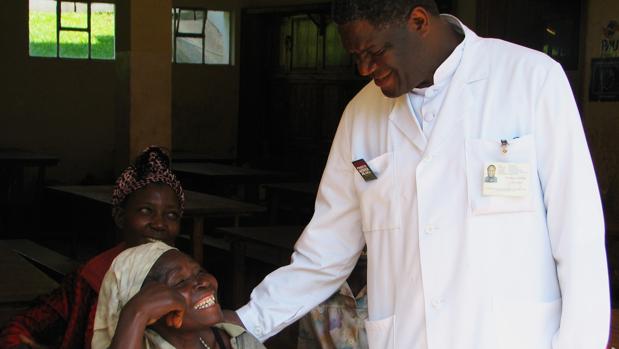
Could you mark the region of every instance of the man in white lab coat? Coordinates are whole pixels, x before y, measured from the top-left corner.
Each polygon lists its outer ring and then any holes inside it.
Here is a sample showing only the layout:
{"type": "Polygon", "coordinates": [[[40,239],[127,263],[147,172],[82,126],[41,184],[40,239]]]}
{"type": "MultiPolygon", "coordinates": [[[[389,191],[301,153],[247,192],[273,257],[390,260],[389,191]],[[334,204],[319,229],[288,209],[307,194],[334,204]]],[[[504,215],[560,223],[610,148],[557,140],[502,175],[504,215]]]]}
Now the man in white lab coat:
{"type": "Polygon", "coordinates": [[[426,0],[335,0],[334,13],[344,45],[356,59],[360,73],[373,79],[348,105],[342,117],[321,182],[314,215],[296,245],[291,264],[271,273],[252,293],[250,302],[236,312],[249,331],[263,340],[286,327],[329,296],[344,282],[367,242],[369,317],[366,327],[370,348],[563,349],[603,349],[608,336],[609,298],[602,211],[595,176],[572,91],[560,65],[542,53],[499,40],[480,38],[454,17],[438,14],[435,2],[426,0]],[[484,182],[488,165],[495,165],[497,181],[484,182]]]}

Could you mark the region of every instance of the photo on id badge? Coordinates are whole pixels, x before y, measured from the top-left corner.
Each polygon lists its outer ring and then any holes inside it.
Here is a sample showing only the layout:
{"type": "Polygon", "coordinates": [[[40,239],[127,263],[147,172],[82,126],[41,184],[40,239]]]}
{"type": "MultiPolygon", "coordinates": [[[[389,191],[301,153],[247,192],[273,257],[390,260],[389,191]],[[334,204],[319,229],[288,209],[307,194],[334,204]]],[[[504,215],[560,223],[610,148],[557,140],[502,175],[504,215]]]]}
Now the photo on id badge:
{"type": "Polygon", "coordinates": [[[491,164],[487,166],[487,175],[484,179],[484,182],[487,183],[495,183],[497,182],[496,171],[496,166],[493,164],[491,164]]]}
{"type": "Polygon", "coordinates": [[[494,162],[492,163],[486,163],[484,167],[484,172],[482,194],[485,196],[498,196],[521,197],[527,195],[529,187],[529,164],[525,163],[516,163],[494,162]]]}

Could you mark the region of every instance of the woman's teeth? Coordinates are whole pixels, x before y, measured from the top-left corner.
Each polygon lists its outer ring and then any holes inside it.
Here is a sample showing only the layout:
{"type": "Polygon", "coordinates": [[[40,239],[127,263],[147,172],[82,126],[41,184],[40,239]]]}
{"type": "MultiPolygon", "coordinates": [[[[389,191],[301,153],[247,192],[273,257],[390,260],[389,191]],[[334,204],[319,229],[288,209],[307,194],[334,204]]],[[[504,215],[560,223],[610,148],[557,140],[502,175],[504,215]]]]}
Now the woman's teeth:
{"type": "Polygon", "coordinates": [[[215,299],[214,295],[210,295],[202,300],[197,304],[193,308],[199,310],[207,308],[214,305],[215,303],[215,299]]]}

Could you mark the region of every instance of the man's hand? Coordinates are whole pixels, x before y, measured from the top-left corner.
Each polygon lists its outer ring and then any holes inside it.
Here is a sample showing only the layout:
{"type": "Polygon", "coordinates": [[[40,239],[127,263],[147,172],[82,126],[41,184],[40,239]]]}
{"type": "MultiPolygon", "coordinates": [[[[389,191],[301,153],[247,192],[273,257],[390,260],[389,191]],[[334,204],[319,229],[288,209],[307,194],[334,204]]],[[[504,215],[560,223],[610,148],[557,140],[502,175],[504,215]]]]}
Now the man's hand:
{"type": "Polygon", "coordinates": [[[237,311],[229,310],[225,310],[221,311],[223,312],[224,321],[230,323],[235,324],[244,328],[246,328],[245,327],[241,320],[236,312],[237,311]]]}

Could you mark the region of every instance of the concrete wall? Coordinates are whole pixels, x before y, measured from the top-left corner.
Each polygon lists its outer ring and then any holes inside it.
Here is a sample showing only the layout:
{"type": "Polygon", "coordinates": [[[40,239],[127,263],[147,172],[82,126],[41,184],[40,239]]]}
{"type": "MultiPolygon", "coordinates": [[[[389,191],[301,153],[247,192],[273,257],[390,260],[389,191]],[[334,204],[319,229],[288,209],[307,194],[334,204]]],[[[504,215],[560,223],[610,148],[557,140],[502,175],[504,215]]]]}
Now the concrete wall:
{"type": "Polygon", "coordinates": [[[0,6],[0,20],[2,24],[0,65],[3,87],[0,96],[0,147],[15,147],[53,154],[61,158],[60,166],[50,169],[49,178],[70,181],[78,181],[93,175],[99,178],[110,177],[112,163],[113,140],[115,90],[114,86],[115,66],[113,61],[60,60],[28,57],[28,1],[1,1],[0,6]]]}
{"type": "MultiPolygon", "coordinates": [[[[28,1],[1,1],[0,6],[0,18],[2,23],[0,69],[5,91],[0,94],[0,148],[12,147],[53,154],[60,158],[60,164],[48,171],[48,179],[64,183],[93,182],[105,183],[113,181],[116,175],[114,160],[120,150],[115,148],[124,141],[115,138],[129,136],[116,131],[118,101],[123,99],[116,95],[128,92],[119,90],[118,78],[122,67],[117,66],[118,61],[94,61],[28,57],[28,1]]],[[[202,1],[175,1],[173,6],[198,6],[218,10],[229,10],[234,12],[234,64],[230,66],[178,65],[172,66],[172,100],[173,148],[207,153],[222,157],[235,157],[238,110],[238,54],[240,13],[238,1],[202,1]]],[[[123,40],[124,30],[120,18],[117,22],[117,40],[123,40]]],[[[125,16],[122,7],[117,5],[117,16],[125,16]]]]}
{"type": "Polygon", "coordinates": [[[217,0],[213,1],[199,0],[174,0],[173,5],[180,7],[205,7],[211,10],[223,10],[232,12],[232,34],[233,42],[231,58],[233,64],[229,66],[179,64],[172,66],[172,97],[173,135],[172,139],[173,149],[205,153],[217,158],[234,158],[236,154],[239,94],[239,63],[240,31],[240,6],[238,0],[217,0]]]}

